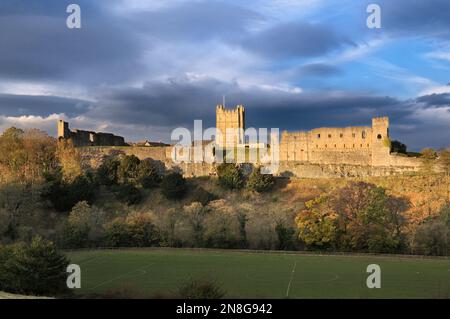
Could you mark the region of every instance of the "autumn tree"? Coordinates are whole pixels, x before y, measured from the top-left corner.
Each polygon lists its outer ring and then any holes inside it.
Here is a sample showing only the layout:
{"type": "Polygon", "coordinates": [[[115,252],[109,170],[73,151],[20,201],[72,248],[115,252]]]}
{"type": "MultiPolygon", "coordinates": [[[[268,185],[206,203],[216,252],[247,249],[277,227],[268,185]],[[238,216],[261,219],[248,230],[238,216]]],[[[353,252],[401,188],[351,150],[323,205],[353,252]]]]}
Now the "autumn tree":
{"type": "Polygon", "coordinates": [[[56,156],[58,159],[60,166],[63,180],[70,183],[83,174],[81,163],[81,154],[79,150],[74,146],[71,140],[60,140],[57,145],[56,156]]]}
{"type": "Polygon", "coordinates": [[[307,203],[307,209],[299,214],[296,219],[300,237],[308,246],[321,246],[333,244],[336,248],[344,250],[382,252],[393,252],[401,250],[404,241],[402,231],[404,221],[402,214],[409,205],[403,198],[399,198],[388,195],[385,189],[363,182],[354,182],[342,188],[332,192],[328,195],[307,203]]]}
{"type": "Polygon", "coordinates": [[[36,129],[26,130],[26,131],[12,127],[13,128],[6,129],[0,137],[0,172],[3,177],[3,181],[10,181],[24,183],[34,183],[42,181],[43,175],[54,169],[57,165],[55,154],[56,146],[56,140],[50,137],[45,133],[36,129]]]}
{"type": "Polygon", "coordinates": [[[446,198],[447,204],[450,200],[450,148],[445,148],[447,149],[442,149],[439,153],[439,157],[438,162],[444,172],[445,176],[446,190],[446,198]]]}

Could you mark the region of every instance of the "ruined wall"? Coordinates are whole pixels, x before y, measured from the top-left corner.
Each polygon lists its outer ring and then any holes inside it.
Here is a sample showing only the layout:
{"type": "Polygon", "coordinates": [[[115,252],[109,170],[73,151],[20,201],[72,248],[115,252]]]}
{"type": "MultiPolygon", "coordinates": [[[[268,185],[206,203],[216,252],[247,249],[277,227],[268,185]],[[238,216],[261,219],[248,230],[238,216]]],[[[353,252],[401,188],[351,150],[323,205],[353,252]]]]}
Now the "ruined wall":
{"type": "Polygon", "coordinates": [[[216,129],[221,133],[216,135],[216,145],[222,148],[231,148],[244,143],[245,117],[245,111],[244,106],[240,105],[236,106],[236,109],[232,110],[225,109],[223,105],[218,105],[216,108],[216,129]]]}
{"type": "Polygon", "coordinates": [[[71,140],[75,147],[92,146],[122,146],[126,145],[124,138],[110,133],[97,132],[80,130],[70,130],[69,123],[60,120],[57,127],[58,139],[71,140]]]}

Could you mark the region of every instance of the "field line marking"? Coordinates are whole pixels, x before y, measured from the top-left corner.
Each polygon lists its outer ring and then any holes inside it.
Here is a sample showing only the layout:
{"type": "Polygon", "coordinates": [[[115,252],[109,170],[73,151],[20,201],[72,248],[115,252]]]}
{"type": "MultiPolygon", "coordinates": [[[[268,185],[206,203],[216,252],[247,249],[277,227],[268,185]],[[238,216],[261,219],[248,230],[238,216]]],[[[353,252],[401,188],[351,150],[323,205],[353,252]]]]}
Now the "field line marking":
{"type": "Polygon", "coordinates": [[[101,286],[105,284],[109,283],[127,276],[128,275],[134,272],[147,268],[155,263],[150,263],[152,264],[149,264],[139,268],[133,270],[119,276],[105,281],[93,287],[87,288],[90,290],[92,290],[101,286]]]}
{"type": "Polygon", "coordinates": [[[286,293],[286,297],[289,297],[289,294],[291,285],[294,275],[296,267],[297,261],[295,261],[291,274],[289,282],[287,288],[286,293]]]}

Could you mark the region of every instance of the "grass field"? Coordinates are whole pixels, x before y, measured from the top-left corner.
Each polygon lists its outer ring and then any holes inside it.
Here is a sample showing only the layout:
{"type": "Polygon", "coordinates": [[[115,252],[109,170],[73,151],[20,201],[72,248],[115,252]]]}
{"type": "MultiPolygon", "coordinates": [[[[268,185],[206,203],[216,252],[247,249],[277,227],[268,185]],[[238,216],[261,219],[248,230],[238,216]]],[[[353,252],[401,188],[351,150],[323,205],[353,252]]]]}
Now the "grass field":
{"type": "Polygon", "coordinates": [[[181,283],[191,278],[209,278],[218,282],[227,292],[226,297],[247,298],[340,298],[450,298],[450,260],[369,256],[314,256],[297,254],[220,251],[208,251],[173,249],[76,251],[67,253],[72,263],[80,264],[82,272],[82,287],[77,293],[100,293],[108,290],[125,286],[135,288],[149,294],[167,293],[174,292],[181,283]],[[381,268],[381,289],[368,289],[366,285],[366,267],[370,264],[378,264],[381,268]]]}

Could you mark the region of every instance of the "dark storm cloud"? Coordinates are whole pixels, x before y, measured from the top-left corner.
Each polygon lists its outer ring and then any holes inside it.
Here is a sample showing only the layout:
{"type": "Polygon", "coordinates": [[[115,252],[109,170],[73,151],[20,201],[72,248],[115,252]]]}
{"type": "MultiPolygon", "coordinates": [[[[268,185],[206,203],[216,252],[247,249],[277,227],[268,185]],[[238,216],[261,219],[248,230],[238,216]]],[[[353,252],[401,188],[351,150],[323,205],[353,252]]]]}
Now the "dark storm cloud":
{"type": "Polygon", "coordinates": [[[282,24],[278,24],[270,28],[249,36],[242,41],[242,46],[245,48],[267,57],[274,58],[287,58],[320,56],[347,45],[354,45],[351,41],[338,35],[328,26],[316,24],[304,23],[286,23],[282,24]]]}
{"type": "Polygon", "coordinates": [[[32,96],[22,95],[0,94],[0,115],[18,117],[16,116],[26,115],[47,116],[56,113],[56,114],[63,113],[71,117],[77,116],[84,113],[89,109],[91,102],[78,99],[74,99],[52,96],[32,96]]]}
{"type": "MultiPolygon", "coordinates": [[[[439,37],[446,37],[450,36],[450,1],[446,0],[381,0],[376,2],[381,7],[382,19],[382,28],[388,32],[414,36],[427,35],[433,35],[439,37]]],[[[373,3],[370,0],[366,3],[373,3]]]]}
{"type": "Polygon", "coordinates": [[[98,102],[95,108],[91,113],[92,116],[105,118],[116,122],[175,127],[180,126],[188,126],[192,124],[194,119],[204,119],[209,125],[213,125],[215,110],[215,105],[221,103],[224,92],[228,92],[236,89],[237,84],[233,83],[226,83],[211,79],[198,80],[192,81],[186,78],[173,78],[163,82],[148,82],[141,88],[125,88],[102,91],[98,97],[98,102]]]}
{"type": "Polygon", "coordinates": [[[307,64],[302,66],[298,69],[297,74],[299,76],[328,76],[337,75],[343,72],[337,67],[333,65],[321,63],[313,63],[311,64],[307,64]]]}
{"type": "Polygon", "coordinates": [[[443,93],[441,94],[434,94],[422,96],[418,98],[417,97],[417,102],[421,102],[425,105],[429,107],[444,106],[449,106],[450,108],[450,93],[443,93]]]}
{"type": "Polygon", "coordinates": [[[248,25],[265,19],[259,14],[246,8],[231,3],[212,1],[204,1],[202,2],[190,2],[168,7],[157,11],[145,11],[139,14],[133,14],[129,22],[135,29],[145,33],[148,36],[153,37],[159,40],[172,41],[196,41],[201,42],[215,39],[228,40],[238,38],[247,32],[248,25]]]}
{"type": "Polygon", "coordinates": [[[135,76],[141,72],[145,72],[145,67],[138,62],[142,47],[137,36],[122,23],[118,17],[101,14],[101,10],[87,3],[82,2],[82,29],[67,29],[66,24],[66,19],[68,15],[65,10],[66,1],[56,2],[50,2],[49,7],[37,6],[34,1],[19,2],[14,8],[11,4],[1,4],[7,8],[0,16],[0,77],[9,79],[22,80],[38,80],[42,81],[57,80],[75,81],[84,85],[97,82],[106,83],[116,83],[135,76]]]}

